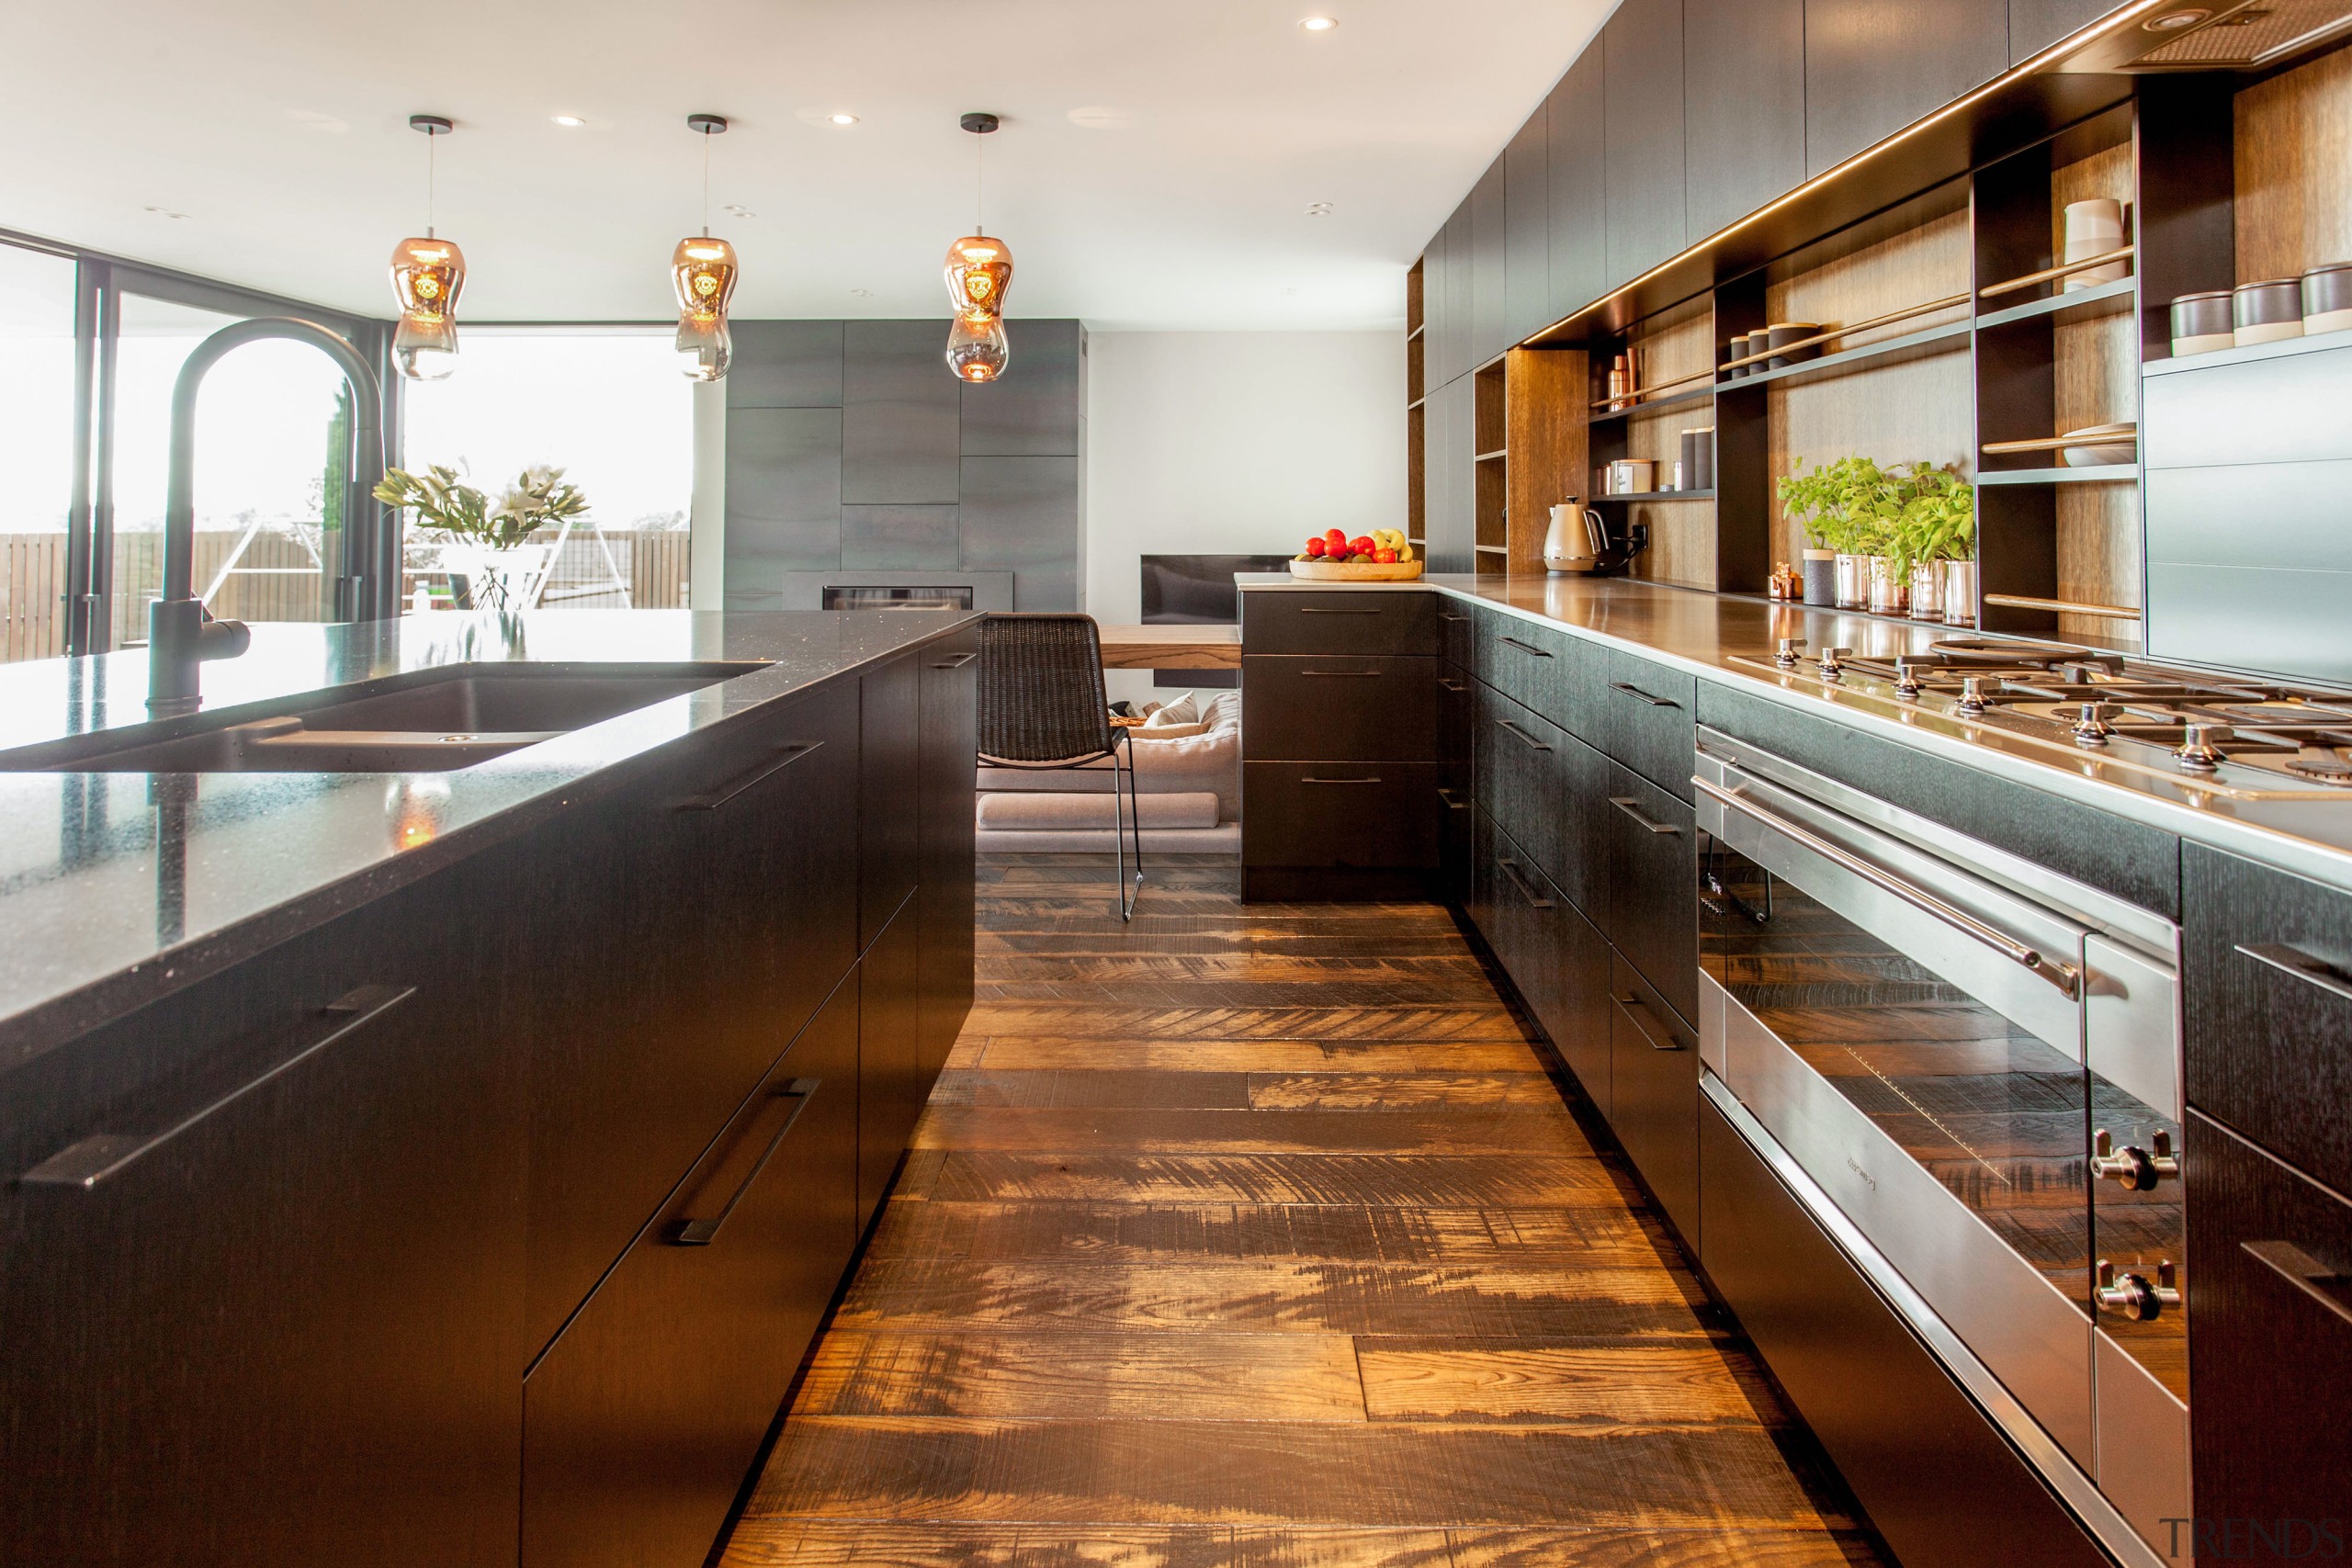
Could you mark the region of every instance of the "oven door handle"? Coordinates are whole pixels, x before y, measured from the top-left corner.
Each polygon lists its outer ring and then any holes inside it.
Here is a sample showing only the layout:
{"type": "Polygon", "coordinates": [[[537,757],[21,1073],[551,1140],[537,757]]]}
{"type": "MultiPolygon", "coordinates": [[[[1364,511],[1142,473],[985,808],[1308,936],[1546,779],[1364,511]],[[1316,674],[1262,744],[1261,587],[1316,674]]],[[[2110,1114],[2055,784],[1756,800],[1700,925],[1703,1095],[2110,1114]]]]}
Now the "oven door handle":
{"type": "Polygon", "coordinates": [[[1705,779],[1694,776],[1692,783],[1700,792],[1726,807],[1734,809],[1899,899],[1982,943],[2054,986],[2070,998],[2079,998],[2079,967],[2054,960],[1972,915],[1894,875],[1793,821],[1705,779]]]}

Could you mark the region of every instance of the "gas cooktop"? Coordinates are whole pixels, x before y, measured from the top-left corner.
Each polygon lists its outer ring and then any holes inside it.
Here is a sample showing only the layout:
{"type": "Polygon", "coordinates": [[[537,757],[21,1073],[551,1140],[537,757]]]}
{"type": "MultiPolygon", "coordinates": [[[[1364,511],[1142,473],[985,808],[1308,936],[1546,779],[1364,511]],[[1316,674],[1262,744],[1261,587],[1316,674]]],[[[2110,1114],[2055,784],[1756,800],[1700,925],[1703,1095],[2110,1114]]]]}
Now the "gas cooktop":
{"type": "Polygon", "coordinates": [[[2246,799],[2352,798],[2352,692],[2301,687],[2177,670],[2068,645],[1966,638],[1934,643],[1925,654],[1860,656],[1842,648],[1808,655],[1801,640],[1782,639],[1777,659],[1733,658],[1747,667],[1827,688],[1866,693],[2041,745],[2078,761],[2091,758],[2132,773],[2160,777],[2193,792],[2246,799]]]}

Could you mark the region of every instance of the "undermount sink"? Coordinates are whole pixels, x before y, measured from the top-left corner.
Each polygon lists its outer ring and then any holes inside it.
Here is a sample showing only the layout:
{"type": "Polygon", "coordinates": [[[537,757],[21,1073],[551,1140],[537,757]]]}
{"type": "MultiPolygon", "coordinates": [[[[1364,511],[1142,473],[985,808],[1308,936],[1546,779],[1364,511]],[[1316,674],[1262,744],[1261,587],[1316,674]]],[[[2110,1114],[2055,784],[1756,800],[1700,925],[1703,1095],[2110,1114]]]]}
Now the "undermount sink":
{"type": "Polygon", "coordinates": [[[273,705],[246,705],[195,722],[162,720],[0,753],[0,771],[184,773],[240,772],[356,773],[439,772],[464,768],[662,701],[767,667],[749,660],[652,664],[468,664],[407,673],[352,686],[300,694],[273,705]]]}

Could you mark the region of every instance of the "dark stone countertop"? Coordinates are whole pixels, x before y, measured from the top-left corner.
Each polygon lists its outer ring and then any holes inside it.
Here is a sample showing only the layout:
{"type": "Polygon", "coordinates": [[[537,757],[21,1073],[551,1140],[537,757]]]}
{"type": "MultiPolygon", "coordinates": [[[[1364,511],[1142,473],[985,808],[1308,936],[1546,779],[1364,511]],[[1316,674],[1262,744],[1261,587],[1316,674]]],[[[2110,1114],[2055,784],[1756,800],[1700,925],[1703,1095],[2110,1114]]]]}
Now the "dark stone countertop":
{"type": "MultiPolygon", "coordinates": [[[[410,671],[468,663],[761,661],[769,666],[462,770],[426,773],[198,773],[0,772],[0,1073],[90,1028],[515,832],[630,776],[631,761],[978,618],[967,611],[880,611],[725,615],[672,611],[564,610],[505,617],[443,613],[358,626],[258,625],[246,655],[204,665],[202,725],[289,696],[410,671]]],[[[0,752],[148,722],[144,649],[0,666],[0,752]]]]}
{"type": "MultiPolygon", "coordinates": [[[[1778,638],[1803,637],[1811,650],[1840,646],[1875,658],[1926,651],[1939,640],[1985,636],[1971,629],[1794,605],[1622,579],[1430,575],[1416,582],[1347,584],[1302,581],[1283,573],[1238,577],[1244,591],[1387,592],[1435,590],[1618,647],[1753,695],[1901,742],[1919,750],[2346,890],[2352,890],[2352,793],[2314,785],[2296,798],[2252,799],[2184,784],[2161,771],[2004,729],[1999,720],[1968,720],[1951,712],[1949,700],[1899,701],[1890,684],[1850,674],[1836,687],[1772,667],[1778,638]]],[[[2246,679],[2242,672],[2214,671],[2215,679],[2246,679]]]]}

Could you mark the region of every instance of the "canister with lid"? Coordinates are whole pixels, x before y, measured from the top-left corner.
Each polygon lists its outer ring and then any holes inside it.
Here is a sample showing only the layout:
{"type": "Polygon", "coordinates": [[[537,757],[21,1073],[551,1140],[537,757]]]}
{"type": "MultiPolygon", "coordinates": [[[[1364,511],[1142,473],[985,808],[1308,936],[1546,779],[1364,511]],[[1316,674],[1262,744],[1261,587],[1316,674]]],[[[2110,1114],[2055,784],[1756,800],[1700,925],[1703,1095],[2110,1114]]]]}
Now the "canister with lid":
{"type": "Polygon", "coordinates": [[[2352,262],[2335,262],[2304,272],[2301,283],[2303,330],[2306,335],[2352,329],[2352,262]]]}
{"type": "Polygon", "coordinates": [[[2302,336],[2302,292],[2300,279],[2289,278],[2241,284],[2233,293],[2233,321],[2234,344],[2239,347],[2302,336]]]}
{"type": "Polygon", "coordinates": [[[2171,352],[2176,358],[2232,347],[2234,344],[2232,315],[2232,293],[2228,290],[2210,290],[2177,296],[2170,304],[2171,352]]]}

